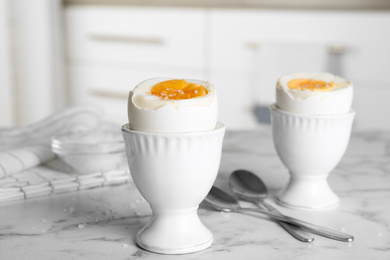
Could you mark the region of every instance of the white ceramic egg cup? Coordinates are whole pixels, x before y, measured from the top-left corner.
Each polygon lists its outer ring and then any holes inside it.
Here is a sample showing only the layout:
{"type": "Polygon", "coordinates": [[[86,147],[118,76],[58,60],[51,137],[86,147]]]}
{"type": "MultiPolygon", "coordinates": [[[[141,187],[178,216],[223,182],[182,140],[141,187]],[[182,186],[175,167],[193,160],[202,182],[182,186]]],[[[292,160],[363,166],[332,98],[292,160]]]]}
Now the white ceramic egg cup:
{"type": "Polygon", "coordinates": [[[290,175],[290,179],[287,185],[277,196],[277,203],[283,206],[296,209],[301,209],[316,210],[333,208],[339,204],[339,197],[330,189],[327,179],[330,173],[338,164],[345,152],[349,141],[352,125],[355,113],[352,109],[348,114],[328,115],[311,115],[292,113],[278,109],[275,104],[270,105],[272,129],[274,145],[279,156],[284,165],[288,168],[290,175]]]}
{"type": "Polygon", "coordinates": [[[139,232],[136,237],[136,241],[139,246],[149,251],[164,254],[184,254],[199,251],[207,248],[213,243],[213,235],[202,223],[199,218],[197,212],[199,205],[209,192],[217,176],[221,158],[222,146],[225,129],[224,124],[218,123],[214,130],[201,132],[179,133],[151,133],[130,130],[128,124],[121,127],[125,143],[128,162],[132,177],[137,188],[150,205],[153,212],[151,219],[139,232]]]}

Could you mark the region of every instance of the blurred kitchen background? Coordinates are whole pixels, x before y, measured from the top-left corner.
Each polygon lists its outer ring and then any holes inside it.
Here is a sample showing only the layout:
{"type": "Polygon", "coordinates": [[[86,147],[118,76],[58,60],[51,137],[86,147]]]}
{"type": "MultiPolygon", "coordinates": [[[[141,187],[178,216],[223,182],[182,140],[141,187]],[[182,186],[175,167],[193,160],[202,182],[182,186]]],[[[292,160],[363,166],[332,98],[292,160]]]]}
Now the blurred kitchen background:
{"type": "Polygon", "coordinates": [[[355,131],[390,129],[390,0],[382,0],[220,0],[63,0],[0,0],[0,128],[31,124],[71,104],[91,103],[100,105],[105,109],[104,117],[121,125],[127,122],[127,99],[129,90],[142,80],[153,77],[193,78],[211,81],[217,88],[220,108],[219,119],[227,125],[229,130],[247,130],[259,128],[269,123],[268,105],[275,101],[274,92],[276,80],[281,74],[305,71],[327,71],[351,80],[354,85],[354,109],[358,112],[354,126],[355,131]]]}

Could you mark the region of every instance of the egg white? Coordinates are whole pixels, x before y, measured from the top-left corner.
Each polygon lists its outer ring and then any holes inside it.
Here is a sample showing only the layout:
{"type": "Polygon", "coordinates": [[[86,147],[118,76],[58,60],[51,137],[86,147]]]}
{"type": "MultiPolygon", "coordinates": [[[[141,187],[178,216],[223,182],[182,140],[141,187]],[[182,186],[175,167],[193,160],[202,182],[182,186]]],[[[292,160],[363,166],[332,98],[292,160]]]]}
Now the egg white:
{"type": "Polygon", "coordinates": [[[163,81],[172,80],[169,78],[151,78],[140,83],[129,93],[128,108],[128,115],[130,127],[132,130],[148,132],[173,133],[194,132],[213,130],[216,127],[218,114],[218,102],[215,87],[210,83],[205,81],[189,79],[185,79],[187,82],[199,84],[206,88],[208,92],[205,96],[188,99],[178,100],[165,100],[155,95],[150,94],[151,87],[163,81]]]}
{"type": "Polygon", "coordinates": [[[341,114],[348,113],[351,109],[353,97],[353,86],[351,82],[329,73],[296,73],[294,74],[284,75],[279,78],[276,88],[276,104],[278,108],[290,112],[297,113],[321,115],[341,114]],[[327,82],[333,82],[337,84],[337,86],[331,90],[322,92],[318,91],[290,89],[287,84],[291,80],[300,78],[307,79],[321,80],[327,82]]]}

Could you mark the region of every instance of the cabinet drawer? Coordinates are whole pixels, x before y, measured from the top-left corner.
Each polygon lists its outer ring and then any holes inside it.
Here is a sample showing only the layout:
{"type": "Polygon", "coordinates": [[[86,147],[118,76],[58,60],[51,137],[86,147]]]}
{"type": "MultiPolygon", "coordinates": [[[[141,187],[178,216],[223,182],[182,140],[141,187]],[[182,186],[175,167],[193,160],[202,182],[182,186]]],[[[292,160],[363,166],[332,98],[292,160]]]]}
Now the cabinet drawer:
{"type": "Polygon", "coordinates": [[[71,61],[78,60],[107,61],[127,62],[133,64],[150,64],[198,68],[204,66],[204,40],[205,36],[204,11],[200,9],[168,8],[110,7],[68,7],[65,12],[68,40],[68,51],[71,61]]]}
{"type": "Polygon", "coordinates": [[[389,118],[390,104],[388,101],[390,97],[390,81],[355,80],[353,83],[354,85],[354,96],[352,108],[357,111],[354,121],[354,129],[360,131],[384,129],[390,130],[390,122],[389,118]]]}
{"type": "Polygon", "coordinates": [[[218,119],[223,123],[224,123],[229,130],[256,129],[258,126],[254,112],[252,107],[253,93],[250,85],[251,81],[247,74],[237,72],[228,76],[227,78],[225,71],[213,73],[210,77],[210,81],[214,84],[217,90],[219,110],[218,119]]]}
{"type": "Polygon", "coordinates": [[[160,68],[150,67],[147,69],[139,69],[130,67],[114,68],[103,66],[87,67],[74,65],[69,67],[70,85],[73,98],[74,100],[86,95],[93,95],[97,93],[107,93],[112,92],[112,94],[108,94],[108,96],[115,96],[116,92],[120,97],[119,93],[125,95],[139,83],[147,79],[157,77],[180,78],[188,78],[203,79],[203,70],[189,70],[181,69],[171,70],[168,68],[160,68]]]}

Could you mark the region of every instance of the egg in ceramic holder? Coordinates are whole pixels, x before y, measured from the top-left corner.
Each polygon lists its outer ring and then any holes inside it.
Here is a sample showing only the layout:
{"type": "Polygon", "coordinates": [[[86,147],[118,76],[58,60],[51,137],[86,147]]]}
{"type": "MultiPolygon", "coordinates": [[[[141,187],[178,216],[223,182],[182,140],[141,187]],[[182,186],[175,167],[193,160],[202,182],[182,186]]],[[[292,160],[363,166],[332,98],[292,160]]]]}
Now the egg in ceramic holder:
{"type": "Polygon", "coordinates": [[[208,82],[196,82],[206,86],[210,93],[204,97],[191,98],[194,100],[174,100],[157,98],[150,95],[150,87],[169,79],[158,78],[144,81],[130,93],[129,104],[129,124],[124,125],[122,129],[130,171],[135,184],[140,192],[150,205],[153,212],[151,219],[139,232],[136,237],[136,241],[139,246],[151,252],[166,254],[181,254],[194,252],[208,248],[213,243],[213,235],[202,223],[197,214],[198,207],[211,188],[216,178],[220,163],[225,126],[217,121],[217,102],[215,90],[208,82]],[[195,117],[185,117],[186,113],[195,117]],[[155,104],[161,102],[161,106],[155,104]],[[204,115],[203,119],[198,115],[204,115]]]}
{"type": "Polygon", "coordinates": [[[278,80],[277,93],[277,102],[270,106],[273,138],[275,148],[282,162],[289,169],[290,179],[287,185],[277,196],[277,203],[288,208],[315,210],[333,208],[339,204],[339,199],[329,186],[327,179],[330,173],[338,164],[346,150],[349,141],[351,129],[355,113],[351,108],[352,98],[352,85],[348,82],[337,82],[342,80],[329,74],[295,74],[282,77],[278,80]],[[286,88],[287,82],[299,77],[330,82],[335,82],[341,87],[329,91],[319,92],[306,90],[306,93],[298,92],[294,93],[291,89],[286,88]]]}

